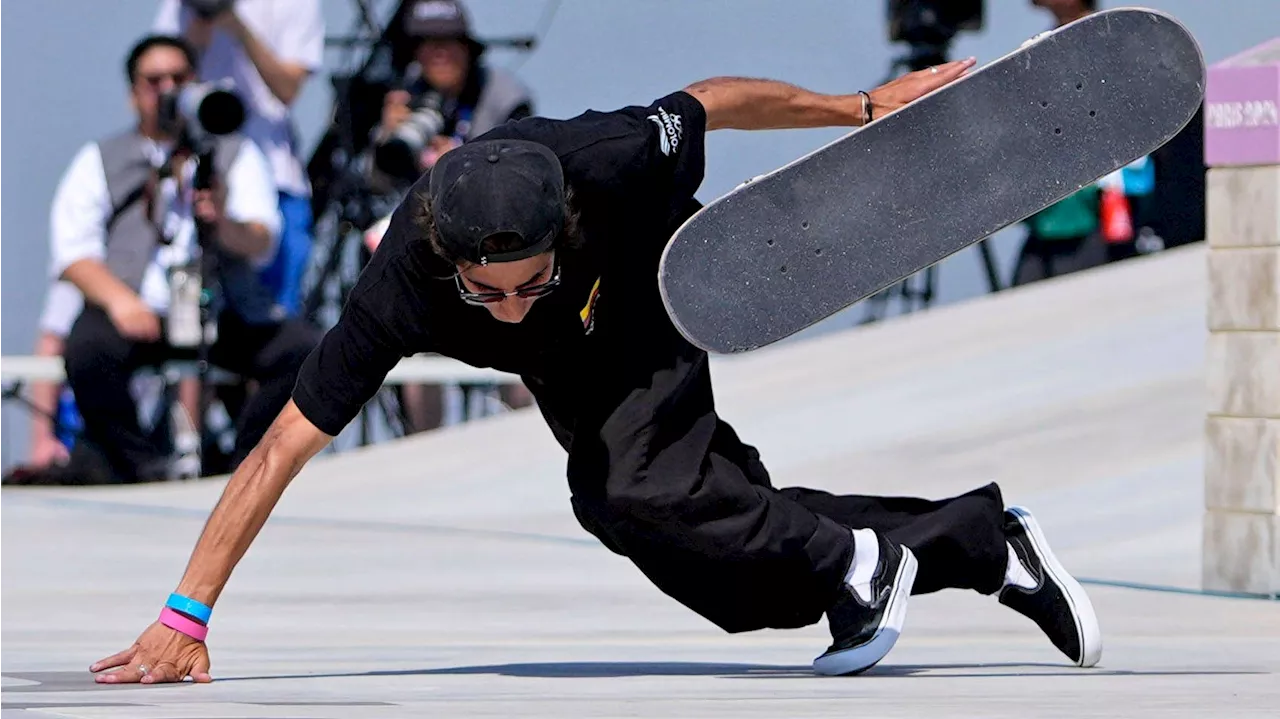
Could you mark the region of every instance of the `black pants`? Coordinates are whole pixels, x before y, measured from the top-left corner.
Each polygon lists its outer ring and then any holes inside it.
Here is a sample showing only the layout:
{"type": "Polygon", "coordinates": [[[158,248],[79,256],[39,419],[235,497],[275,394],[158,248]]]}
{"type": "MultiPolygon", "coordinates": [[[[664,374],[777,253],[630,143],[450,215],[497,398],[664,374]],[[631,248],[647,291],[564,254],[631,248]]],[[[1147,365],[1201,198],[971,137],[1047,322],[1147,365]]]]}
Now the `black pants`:
{"type": "MultiPolygon", "coordinates": [[[[102,453],[119,481],[127,482],[160,479],[167,467],[167,452],[140,429],[135,402],[130,393],[130,379],[139,367],[159,365],[168,360],[194,358],[194,350],[176,349],[164,342],[142,343],[123,338],[102,309],[88,304],[68,334],[64,351],[67,376],[84,423],[84,438],[102,453]]],[[[218,340],[210,349],[211,363],[258,382],[258,389],[245,405],[237,421],[237,443],[232,465],[238,464],[251,451],[289,399],[301,364],[320,339],[319,330],[301,321],[290,320],[280,324],[249,326],[230,313],[224,313],[218,324],[218,340]]]]}
{"type": "MultiPolygon", "coordinates": [[[[993,483],[957,497],[935,501],[917,498],[840,495],[798,487],[775,489],[756,449],[740,441],[731,427],[711,412],[676,430],[673,445],[638,472],[620,447],[609,453],[614,465],[628,470],[611,472],[604,484],[590,487],[579,481],[572,500],[577,520],[611,550],[629,558],[659,589],[728,632],[807,626],[818,621],[832,603],[851,563],[853,547],[851,529],[869,528],[911,548],[920,562],[913,594],[956,588],[992,594],[1002,586],[1007,560],[1001,490],[993,483]]],[[[664,441],[654,434],[641,440],[651,448],[664,441]]]]}

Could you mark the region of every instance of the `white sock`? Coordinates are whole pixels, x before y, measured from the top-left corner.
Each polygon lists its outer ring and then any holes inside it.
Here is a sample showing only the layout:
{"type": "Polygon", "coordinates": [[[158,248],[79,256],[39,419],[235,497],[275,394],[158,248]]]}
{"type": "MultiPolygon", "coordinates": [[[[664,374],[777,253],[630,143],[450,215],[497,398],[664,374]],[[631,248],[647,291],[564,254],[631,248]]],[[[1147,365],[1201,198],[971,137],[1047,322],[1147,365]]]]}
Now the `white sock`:
{"type": "Polygon", "coordinates": [[[855,544],[853,561],[844,581],[851,586],[860,599],[869,603],[872,599],[870,584],[879,560],[879,549],[877,536],[872,530],[866,529],[852,530],[855,544]]]}
{"type": "Polygon", "coordinates": [[[1004,587],[1015,586],[1029,590],[1035,588],[1037,583],[1029,572],[1018,559],[1015,550],[1010,544],[1006,542],[1008,555],[1004,587]]]}

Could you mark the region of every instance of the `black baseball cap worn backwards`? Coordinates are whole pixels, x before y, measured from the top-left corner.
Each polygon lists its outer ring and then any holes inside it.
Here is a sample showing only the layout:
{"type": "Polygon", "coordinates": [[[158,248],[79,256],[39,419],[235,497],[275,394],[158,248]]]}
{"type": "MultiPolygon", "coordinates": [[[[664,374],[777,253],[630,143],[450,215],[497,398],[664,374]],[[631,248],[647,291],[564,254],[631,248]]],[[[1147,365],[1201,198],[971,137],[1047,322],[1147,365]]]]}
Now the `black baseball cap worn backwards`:
{"type": "Polygon", "coordinates": [[[428,191],[440,242],[446,250],[468,262],[481,265],[525,259],[547,251],[564,226],[564,178],[559,159],[549,148],[529,140],[496,139],[466,143],[444,154],[431,169],[428,191]],[[515,249],[486,254],[481,247],[486,238],[499,234],[513,234],[521,238],[515,249]]]}

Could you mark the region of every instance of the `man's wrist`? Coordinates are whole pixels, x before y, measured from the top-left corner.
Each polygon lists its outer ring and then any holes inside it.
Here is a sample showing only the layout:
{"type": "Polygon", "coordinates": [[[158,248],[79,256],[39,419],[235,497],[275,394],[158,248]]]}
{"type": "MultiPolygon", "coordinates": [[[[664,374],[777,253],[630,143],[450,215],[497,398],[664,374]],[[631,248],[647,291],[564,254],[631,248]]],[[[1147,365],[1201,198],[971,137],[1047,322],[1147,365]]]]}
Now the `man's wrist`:
{"type": "Polygon", "coordinates": [[[796,126],[811,127],[838,127],[857,126],[862,124],[862,97],[858,94],[823,94],[806,92],[801,96],[802,108],[801,113],[804,118],[796,126]]]}
{"type": "Polygon", "coordinates": [[[113,293],[104,298],[104,308],[110,316],[120,312],[132,304],[138,297],[129,292],[122,291],[113,293]]]}
{"type": "Polygon", "coordinates": [[[839,126],[859,126],[864,125],[867,117],[866,110],[870,109],[868,102],[860,92],[855,94],[833,96],[834,102],[834,107],[837,116],[832,124],[839,126]]]}
{"type": "Polygon", "coordinates": [[[869,102],[869,112],[872,120],[876,119],[889,112],[891,108],[883,102],[883,95],[881,90],[879,88],[867,91],[869,102]]]}
{"type": "Polygon", "coordinates": [[[224,15],[220,18],[222,26],[238,40],[242,44],[246,43],[246,38],[249,34],[248,28],[240,19],[233,8],[224,11],[224,15]]]}
{"type": "Polygon", "coordinates": [[[212,609],[221,589],[215,584],[195,582],[189,582],[184,579],[172,593],[180,596],[194,600],[212,609]]]}
{"type": "Polygon", "coordinates": [[[250,232],[250,228],[248,224],[233,220],[224,213],[218,215],[218,217],[214,225],[220,238],[229,238],[234,242],[250,232]]]}
{"type": "Polygon", "coordinates": [[[203,624],[208,625],[212,615],[212,607],[206,603],[188,596],[184,595],[179,592],[172,592],[165,603],[167,607],[198,621],[203,624]]]}

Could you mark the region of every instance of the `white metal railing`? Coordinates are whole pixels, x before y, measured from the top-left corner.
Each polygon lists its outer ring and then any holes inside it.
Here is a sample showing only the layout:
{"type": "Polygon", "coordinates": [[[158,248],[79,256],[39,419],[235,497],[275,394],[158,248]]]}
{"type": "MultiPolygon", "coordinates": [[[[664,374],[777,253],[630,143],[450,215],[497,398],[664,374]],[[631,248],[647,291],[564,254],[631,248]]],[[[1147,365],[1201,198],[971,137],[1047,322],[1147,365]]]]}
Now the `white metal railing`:
{"type": "MultiPolygon", "coordinates": [[[[491,369],[477,368],[450,358],[428,355],[421,355],[403,359],[386,377],[384,384],[518,384],[521,380],[515,375],[491,369]]],[[[6,384],[48,381],[59,382],[66,378],[62,359],[58,357],[32,356],[0,356],[0,382],[6,384]]]]}
{"type": "MultiPolygon", "coordinates": [[[[402,359],[384,380],[383,385],[438,384],[455,393],[465,385],[495,386],[519,384],[521,380],[515,375],[490,369],[474,367],[450,358],[432,355],[420,355],[402,359]]],[[[0,384],[4,385],[3,396],[6,402],[11,399],[24,402],[21,395],[23,388],[35,382],[64,382],[66,376],[62,357],[26,356],[0,356],[0,384]]],[[[184,359],[164,362],[158,370],[170,382],[196,375],[196,362],[184,359]]],[[[376,442],[370,434],[372,420],[367,406],[361,413],[358,445],[376,442]]],[[[212,384],[228,384],[238,381],[236,375],[215,367],[207,378],[212,384]]],[[[475,410],[468,408],[476,398],[463,393],[462,421],[475,414],[475,410]]],[[[173,413],[180,421],[177,428],[180,434],[183,428],[191,430],[192,425],[184,410],[173,413]]],[[[176,458],[177,462],[194,461],[194,477],[199,474],[199,459],[195,454],[176,458]]],[[[496,410],[480,410],[481,416],[496,410]]],[[[339,449],[336,443],[331,446],[331,451],[339,449]]],[[[388,411],[384,404],[382,412],[388,411]]]]}

